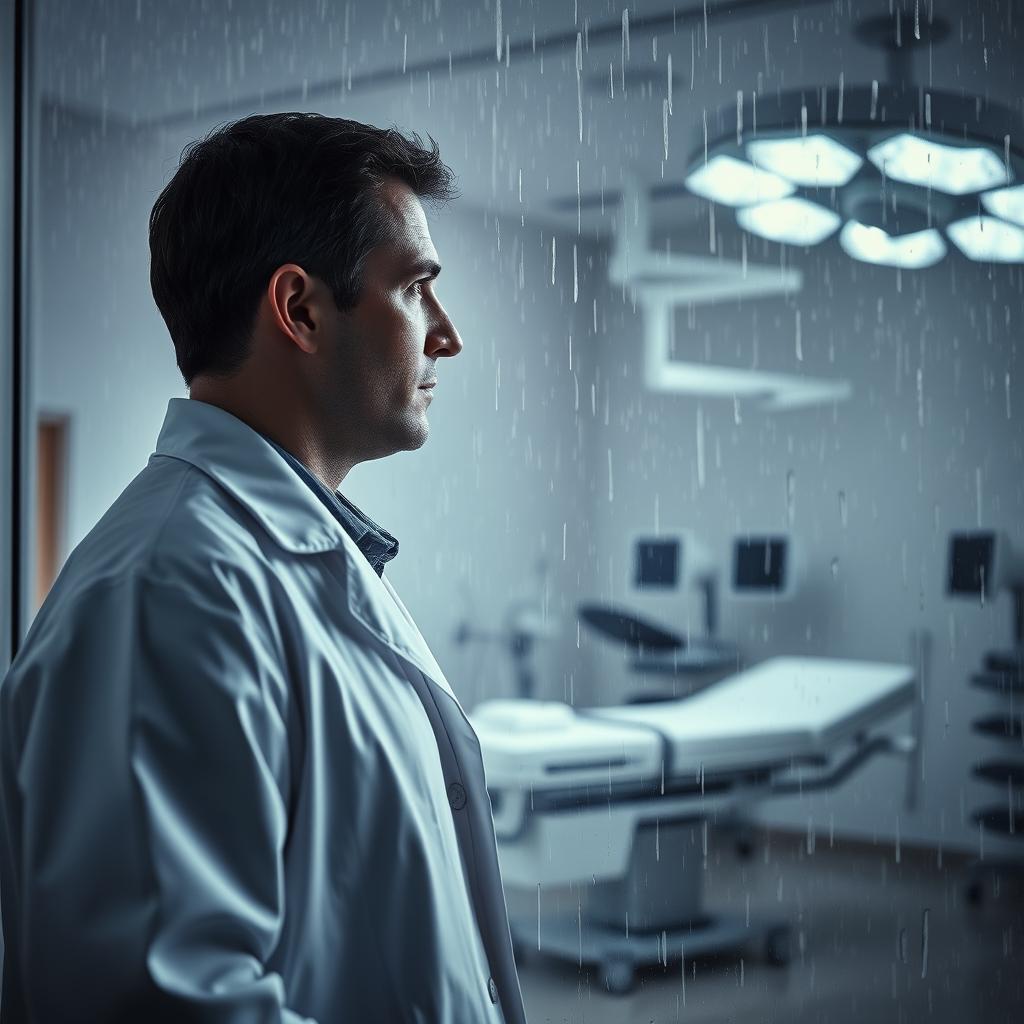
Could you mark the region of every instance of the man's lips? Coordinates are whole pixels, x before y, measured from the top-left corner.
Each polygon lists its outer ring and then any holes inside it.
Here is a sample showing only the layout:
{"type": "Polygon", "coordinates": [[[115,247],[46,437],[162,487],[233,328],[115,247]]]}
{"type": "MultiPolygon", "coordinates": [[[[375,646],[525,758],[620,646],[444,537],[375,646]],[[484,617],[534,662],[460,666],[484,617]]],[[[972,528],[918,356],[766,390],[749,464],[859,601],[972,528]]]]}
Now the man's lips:
{"type": "Polygon", "coordinates": [[[438,381],[434,380],[420,385],[418,386],[422,389],[433,389],[436,385],[438,381]]]}

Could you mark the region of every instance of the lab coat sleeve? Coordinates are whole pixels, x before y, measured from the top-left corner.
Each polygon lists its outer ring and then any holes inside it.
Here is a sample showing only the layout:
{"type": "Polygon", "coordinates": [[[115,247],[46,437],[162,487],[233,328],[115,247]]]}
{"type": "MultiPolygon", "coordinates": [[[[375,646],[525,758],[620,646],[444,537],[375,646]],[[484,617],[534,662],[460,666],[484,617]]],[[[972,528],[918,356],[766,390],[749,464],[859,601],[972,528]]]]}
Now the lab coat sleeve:
{"type": "Polygon", "coordinates": [[[296,1024],[307,1019],[288,1009],[281,978],[267,967],[279,939],[283,916],[283,859],[288,817],[288,686],[265,577],[205,564],[160,579],[141,573],[129,581],[91,587],[68,616],[71,628],[40,672],[39,696],[26,727],[21,770],[24,797],[23,832],[28,868],[23,885],[24,978],[33,1020],[202,1022],[206,1024],[296,1024]]]}

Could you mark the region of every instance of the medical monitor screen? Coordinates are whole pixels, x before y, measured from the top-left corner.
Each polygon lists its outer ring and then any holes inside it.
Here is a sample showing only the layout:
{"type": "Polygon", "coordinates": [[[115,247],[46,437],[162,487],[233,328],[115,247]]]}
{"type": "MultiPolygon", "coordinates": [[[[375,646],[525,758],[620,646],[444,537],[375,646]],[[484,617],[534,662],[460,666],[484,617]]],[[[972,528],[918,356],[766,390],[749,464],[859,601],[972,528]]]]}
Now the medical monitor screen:
{"type": "Polygon", "coordinates": [[[995,535],[990,532],[952,534],[950,538],[948,565],[948,592],[952,595],[990,596],[995,548],[995,535]]]}
{"type": "Polygon", "coordinates": [[[755,591],[778,592],[785,589],[787,580],[787,542],[785,537],[763,537],[759,538],[740,538],[735,541],[733,565],[733,588],[738,591],[755,591]]]}
{"type": "Polygon", "coordinates": [[[678,538],[653,538],[636,540],[635,551],[634,584],[636,588],[675,588],[679,581],[681,554],[681,544],[678,538]]]}

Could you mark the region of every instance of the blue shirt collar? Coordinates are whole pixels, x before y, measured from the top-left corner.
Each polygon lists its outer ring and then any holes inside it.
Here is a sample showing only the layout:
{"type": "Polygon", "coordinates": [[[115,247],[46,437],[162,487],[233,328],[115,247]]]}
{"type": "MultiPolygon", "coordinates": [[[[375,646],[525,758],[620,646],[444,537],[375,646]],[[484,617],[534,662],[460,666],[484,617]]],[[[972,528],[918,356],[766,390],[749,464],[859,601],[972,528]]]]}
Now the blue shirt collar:
{"type": "Polygon", "coordinates": [[[295,554],[310,554],[346,547],[351,537],[316,493],[299,478],[279,452],[246,423],[220,407],[194,399],[172,398],[151,459],[172,458],[189,463],[215,480],[260,523],[277,544],[295,554]]]}
{"type": "Polygon", "coordinates": [[[385,564],[397,555],[400,544],[392,535],[376,524],[342,494],[331,490],[296,457],[265,435],[261,435],[287,462],[331,513],[356,544],[378,576],[382,576],[385,564]]]}

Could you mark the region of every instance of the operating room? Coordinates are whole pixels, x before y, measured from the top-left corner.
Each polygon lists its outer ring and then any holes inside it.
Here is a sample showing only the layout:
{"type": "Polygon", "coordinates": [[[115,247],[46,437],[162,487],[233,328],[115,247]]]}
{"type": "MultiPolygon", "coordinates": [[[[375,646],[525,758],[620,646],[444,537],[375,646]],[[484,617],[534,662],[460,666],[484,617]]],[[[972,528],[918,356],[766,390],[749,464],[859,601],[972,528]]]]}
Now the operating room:
{"type": "Polygon", "coordinates": [[[1024,12],[1011,0],[277,0],[4,0],[3,278],[0,677],[12,663],[64,562],[151,457],[170,400],[188,395],[150,286],[149,213],[188,144],[226,122],[255,113],[308,111],[432,137],[460,195],[425,212],[440,264],[436,290],[463,342],[458,358],[439,360],[425,446],[354,467],[341,491],[400,542],[386,571],[479,737],[523,1005],[530,1022],[1018,1021],[1024,1011],[1024,374],[1024,12]]]}

